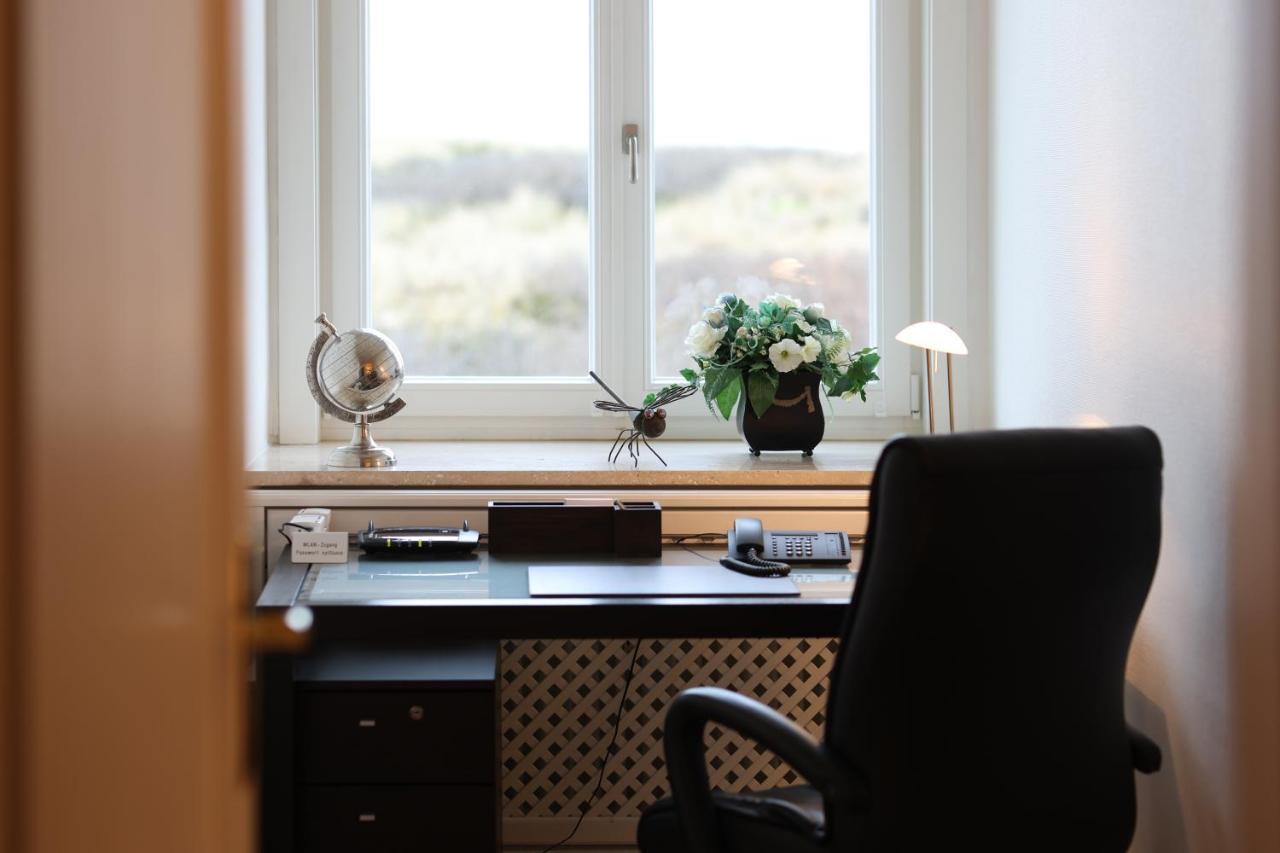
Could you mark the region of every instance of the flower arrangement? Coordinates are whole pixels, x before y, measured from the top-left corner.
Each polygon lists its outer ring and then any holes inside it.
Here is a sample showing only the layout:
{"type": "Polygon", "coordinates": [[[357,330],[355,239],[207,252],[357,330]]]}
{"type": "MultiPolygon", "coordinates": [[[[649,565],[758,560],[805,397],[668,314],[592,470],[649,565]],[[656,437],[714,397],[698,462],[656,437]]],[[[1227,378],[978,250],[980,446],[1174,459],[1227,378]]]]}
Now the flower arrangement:
{"type": "Polygon", "coordinates": [[[756,416],[761,417],[773,404],[781,374],[799,370],[818,374],[829,396],[866,399],[865,385],[879,378],[874,369],[881,358],[871,346],[853,352],[849,334],[839,323],[824,316],[824,307],[820,302],[806,305],[786,294],[772,294],[754,308],[733,293],[724,293],[703,314],[701,319],[690,328],[685,344],[698,368],[680,371],[686,381],[700,385],[709,408],[728,420],[743,392],[756,416]]]}

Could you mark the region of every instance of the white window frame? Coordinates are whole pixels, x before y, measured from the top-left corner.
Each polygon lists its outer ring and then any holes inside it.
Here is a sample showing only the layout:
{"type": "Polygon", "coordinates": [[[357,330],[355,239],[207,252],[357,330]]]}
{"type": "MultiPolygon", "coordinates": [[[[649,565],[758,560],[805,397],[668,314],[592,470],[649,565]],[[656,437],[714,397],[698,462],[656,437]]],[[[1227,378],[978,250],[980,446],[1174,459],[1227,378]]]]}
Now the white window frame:
{"type": "MultiPolygon", "coordinates": [[[[272,46],[270,106],[276,363],[275,400],[279,443],[302,443],[347,438],[350,426],[320,415],[307,391],[300,363],[316,329],[313,319],[323,309],[341,329],[368,325],[369,166],[367,126],[367,0],[281,0],[269,5],[272,46]]],[[[590,364],[629,400],[657,386],[646,377],[652,364],[653,182],[650,155],[652,134],[650,0],[591,0],[592,110],[591,169],[590,364]],[[623,123],[640,123],[640,183],[630,186],[620,138],[623,123]]],[[[910,376],[917,355],[892,339],[915,316],[931,314],[932,291],[925,294],[912,257],[921,224],[914,217],[913,110],[919,103],[913,58],[919,49],[920,9],[914,3],[872,0],[871,247],[872,344],[881,349],[880,380],[869,387],[867,402],[830,400],[837,417],[828,419],[826,437],[872,439],[919,428],[910,396],[910,376]]],[[[620,425],[620,416],[599,414],[589,404],[603,395],[586,376],[579,379],[409,380],[401,387],[407,409],[377,427],[378,435],[389,438],[606,438],[620,425]]],[[[668,437],[732,438],[735,426],[709,414],[699,395],[670,409],[668,437]]]]}

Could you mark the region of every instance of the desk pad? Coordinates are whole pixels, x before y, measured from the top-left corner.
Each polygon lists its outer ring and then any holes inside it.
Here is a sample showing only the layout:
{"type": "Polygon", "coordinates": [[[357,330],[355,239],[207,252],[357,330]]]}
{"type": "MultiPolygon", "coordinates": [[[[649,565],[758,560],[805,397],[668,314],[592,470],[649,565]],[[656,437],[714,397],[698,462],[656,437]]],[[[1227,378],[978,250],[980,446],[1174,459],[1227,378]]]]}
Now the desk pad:
{"type": "Polygon", "coordinates": [[[652,597],[799,596],[799,590],[790,578],[755,578],[712,564],[692,565],[537,565],[528,567],[530,597],[652,597]]]}

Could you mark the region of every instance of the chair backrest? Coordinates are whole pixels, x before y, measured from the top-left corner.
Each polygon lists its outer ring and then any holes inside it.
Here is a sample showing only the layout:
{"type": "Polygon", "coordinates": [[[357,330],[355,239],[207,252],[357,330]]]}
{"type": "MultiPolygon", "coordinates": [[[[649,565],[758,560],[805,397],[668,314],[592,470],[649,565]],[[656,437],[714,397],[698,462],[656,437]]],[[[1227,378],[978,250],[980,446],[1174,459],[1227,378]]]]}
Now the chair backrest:
{"type": "Polygon", "coordinates": [[[1137,428],[1020,430],[894,439],[883,452],[874,476],[866,551],[833,675],[826,734],[828,744],[870,788],[870,811],[855,821],[857,838],[866,850],[960,849],[1105,851],[1127,849],[1135,818],[1133,769],[1123,709],[1125,667],[1131,639],[1154,574],[1160,540],[1161,450],[1154,432],[1137,428]]]}

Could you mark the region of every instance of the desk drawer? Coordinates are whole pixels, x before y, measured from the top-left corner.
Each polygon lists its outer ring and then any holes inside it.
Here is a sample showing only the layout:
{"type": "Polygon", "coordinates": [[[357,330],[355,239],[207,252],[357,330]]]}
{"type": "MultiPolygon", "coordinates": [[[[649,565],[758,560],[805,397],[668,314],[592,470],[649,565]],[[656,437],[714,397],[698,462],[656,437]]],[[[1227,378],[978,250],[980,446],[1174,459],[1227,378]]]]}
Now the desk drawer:
{"type": "Polygon", "coordinates": [[[488,691],[363,690],[359,691],[300,691],[297,698],[297,747],[299,782],[315,784],[495,784],[496,752],[495,694],[488,691]]]}
{"type": "Polygon", "coordinates": [[[299,829],[299,853],[423,853],[428,850],[455,853],[491,853],[498,848],[498,808],[493,787],[429,786],[375,787],[371,786],[309,786],[300,790],[299,829]]]}

